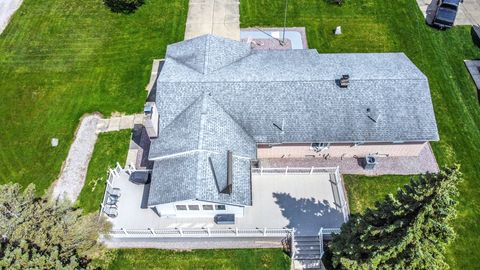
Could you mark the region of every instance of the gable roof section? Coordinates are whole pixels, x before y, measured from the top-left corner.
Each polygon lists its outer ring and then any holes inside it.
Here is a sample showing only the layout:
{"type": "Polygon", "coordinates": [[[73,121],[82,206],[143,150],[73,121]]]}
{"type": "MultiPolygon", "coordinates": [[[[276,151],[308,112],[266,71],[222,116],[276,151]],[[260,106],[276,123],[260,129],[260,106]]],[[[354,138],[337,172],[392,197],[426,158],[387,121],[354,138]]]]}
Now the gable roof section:
{"type": "Polygon", "coordinates": [[[258,142],[263,143],[302,142],[354,142],[433,141],[438,140],[438,133],[427,79],[419,69],[402,53],[364,54],[319,54],[314,50],[289,50],[285,51],[255,51],[246,57],[210,74],[193,73],[183,66],[167,58],[161,74],[158,79],[157,100],[160,116],[160,131],[174,119],[183,109],[204,92],[208,92],[231,118],[258,142]],[[350,75],[350,84],[348,88],[339,88],[336,81],[344,74],[350,75]],[[367,108],[379,114],[378,122],[373,121],[368,117],[367,108]],[[276,126],[284,124],[284,132],[280,132],[276,126]]]}
{"type": "Polygon", "coordinates": [[[232,151],[234,155],[249,158],[254,158],[256,151],[256,144],[253,138],[227,114],[219,104],[208,94],[204,93],[195,100],[168,125],[165,129],[161,131],[160,136],[152,142],[149,154],[149,159],[156,159],[171,155],[192,151],[199,151],[224,152],[228,150],[232,151]]]}
{"type": "Polygon", "coordinates": [[[150,158],[155,160],[148,202],[149,206],[189,199],[222,203],[245,205],[251,205],[250,166],[250,160],[256,157],[256,144],[252,137],[247,134],[208,94],[204,93],[190,104],[172,123],[163,130],[158,138],[151,143],[150,158]],[[227,151],[233,151],[233,190],[231,194],[223,194],[219,192],[227,186],[227,151]]]}
{"type": "Polygon", "coordinates": [[[178,43],[167,46],[167,57],[175,60],[180,64],[188,67],[202,74],[208,74],[224,67],[248,55],[251,51],[250,44],[242,43],[216,36],[210,35],[205,35],[178,43]]]}
{"type": "MultiPolygon", "coordinates": [[[[209,158],[214,159],[226,158],[226,153],[220,153],[201,151],[181,154],[170,158],[161,159],[154,162],[154,165],[148,200],[148,205],[151,206],[185,200],[198,200],[221,203],[239,205],[252,205],[250,165],[250,159],[243,158],[236,156],[233,157],[233,186],[231,194],[224,194],[219,192],[212,169],[209,164],[209,158]]],[[[217,168],[221,170],[227,168],[217,168]]]]}

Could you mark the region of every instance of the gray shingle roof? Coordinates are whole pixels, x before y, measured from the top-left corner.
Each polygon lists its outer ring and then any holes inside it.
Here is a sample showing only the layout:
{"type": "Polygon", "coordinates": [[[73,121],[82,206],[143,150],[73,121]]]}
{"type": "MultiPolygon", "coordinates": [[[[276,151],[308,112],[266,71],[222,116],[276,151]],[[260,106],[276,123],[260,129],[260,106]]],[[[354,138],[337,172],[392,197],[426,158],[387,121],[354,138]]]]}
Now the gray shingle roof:
{"type": "Polygon", "coordinates": [[[195,199],[223,203],[247,205],[251,205],[250,174],[250,160],[256,157],[256,142],[207,94],[203,94],[177,116],[175,120],[163,130],[158,139],[154,140],[151,145],[150,155],[161,159],[155,161],[152,177],[148,205],[154,205],[189,199],[195,199]],[[233,191],[231,195],[218,193],[226,187],[227,167],[227,151],[232,151],[234,156],[233,163],[233,191]]]}
{"type": "Polygon", "coordinates": [[[160,116],[159,137],[152,144],[149,158],[154,159],[173,154],[189,152],[188,158],[183,156],[155,161],[149,205],[161,202],[180,200],[187,198],[201,198],[219,202],[244,204],[250,200],[250,169],[248,160],[238,157],[255,158],[255,143],[318,142],[362,142],[433,141],[439,139],[427,77],[402,53],[362,54],[318,54],[316,50],[252,51],[245,44],[208,35],[171,45],[167,49],[167,58],[157,82],[156,101],[160,116]],[[240,185],[235,196],[219,194],[211,175],[210,157],[215,168],[226,167],[224,160],[226,150],[232,150],[236,156],[234,185],[240,185]],[[336,82],[346,73],[350,76],[349,88],[340,88],[336,82]],[[179,192],[170,189],[175,187],[177,182],[188,188],[179,192]],[[184,171],[184,165],[196,168],[184,171]],[[165,165],[176,167],[164,170],[165,165]]]}
{"type": "Polygon", "coordinates": [[[202,94],[182,112],[166,127],[161,132],[160,136],[152,142],[149,154],[151,159],[196,150],[203,150],[217,152],[225,152],[228,150],[232,151],[234,155],[249,158],[255,158],[256,152],[256,144],[253,138],[226,113],[220,105],[216,102],[207,94],[202,94]]]}
{"type": "Polygon", "coordinates": [[[250,46],[247,44],[211,35],[207,35],[200,38],[191,39],[180,43],[172,44],[167,47],[167,58],[174,59],[202,74],[207,74],[217,70],[249,54],[250,50],[250,46]]]}
{"type": "Polygon", "coordinates": [[[234,156],[233,161],[233,181],[232,194],[227,194],[219,193],[208,158],[219,159],[226,158],[226,153],[217,153],[205,151],[198,151],[169,158],[156,160],[153,169],[148,204],[150,206],[190,199],[238,205],[251,205],[250,160],[234,156]]]}

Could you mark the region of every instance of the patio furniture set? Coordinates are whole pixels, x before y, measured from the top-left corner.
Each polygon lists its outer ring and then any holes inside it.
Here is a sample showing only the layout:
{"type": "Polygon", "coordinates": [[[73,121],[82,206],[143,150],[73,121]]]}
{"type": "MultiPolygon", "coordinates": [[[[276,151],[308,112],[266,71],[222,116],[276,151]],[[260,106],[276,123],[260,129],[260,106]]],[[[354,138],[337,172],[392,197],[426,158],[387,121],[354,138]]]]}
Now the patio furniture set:
{"type": "Polygon", "coordinates": [[[107,191],[107,195],[105,205],[103,208],[103,210],[108,217],[114,218],[118,216],[118,210],[117,203],[121,195],[120,190],[119,188],[113,188],[109,191],[107,191]]]}

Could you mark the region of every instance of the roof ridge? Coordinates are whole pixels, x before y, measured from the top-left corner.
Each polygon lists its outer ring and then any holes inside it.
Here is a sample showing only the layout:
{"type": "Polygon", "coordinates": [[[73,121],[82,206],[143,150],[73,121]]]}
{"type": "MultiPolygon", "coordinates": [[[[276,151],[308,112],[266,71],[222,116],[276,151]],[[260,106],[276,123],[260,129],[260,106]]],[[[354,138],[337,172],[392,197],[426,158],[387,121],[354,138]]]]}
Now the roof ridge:
{"type": "MultiPolygon", "coordinates": [[[[174,84],[179,83],[234,83],[256,83],[260,82],[264,83],[277,82],[303,82],[307,83],[312,82],[324,82],[331,81],[335,82],[335,80],[329,79],[321,79],[319,80],[277,80],[265,81],[261,80],[241,81],[228,81],[230,80],[222,81],[167,81],[169,82],[163,81],[158,81],[161,83],[170,83],[174,84]]],[[[422,81],[427,80],[428,82],[428,78],[424,77],[426,78],[407,78],[385,79],[354,79],[350,78],[349,81],[422,81]]]]}
{"type": "Polygon", "coordinates": [[[202,100],[200,101],[202,102],[201,106],[200,125],[199,123],[200,127],[198,134],[198,142],[197,149],[201,150],[202,148],[203,150],[203,138],[205,127],[206,118],[207,114],[207,103],[206,92],[204,92],[201,97],[202,100]]]}
{"type": "Polygon", "coordinates": [[[205,39],[204,55],[203,68],[203,74],[208,74],[208,59],[210,43],[210,37],[208,34],[205,39]]]}

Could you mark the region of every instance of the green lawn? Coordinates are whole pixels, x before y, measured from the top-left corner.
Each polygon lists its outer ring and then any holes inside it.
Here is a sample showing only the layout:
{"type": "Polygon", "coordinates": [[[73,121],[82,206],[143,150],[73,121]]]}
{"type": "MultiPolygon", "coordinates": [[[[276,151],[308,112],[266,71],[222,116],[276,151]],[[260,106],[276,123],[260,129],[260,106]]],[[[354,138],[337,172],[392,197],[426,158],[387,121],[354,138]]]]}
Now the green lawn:
{"type": "Polygon", "coordinates": [[[104,133],[99,134],[92,157],[89,163],[85,184],[77,200],[77,206],[83,208],[85,214],[98,211],[105,189],[108,168],[114,168],[117,161],[123,166],[126,160],[132,130],[121,130],[123,131],[104,133]]]}
{"type": "MultiPolygon", "coordinates": [[[[318,1],[299,0],[289,1],[288,12],[288,26],[306,26],[309,48],[315,48],[320,52],[405,52],[420,69],[428,76],[440,134],[441,141],[432,145],[438,161],[440,165],[457,162],[461,164],[465,180],[460,186],[461,194],[458,219],[455,226],[459,236],[449,249],[448,260],[452,269],[477,269],[480,255],[480,209],[480,181],[476,180],[480,172],[477,156],[480,151],[480,110],[475,87],[463,63],[464,59],[480,58],[480,49],[473,44],[469,27],[456,27],[447,31],[441,31],[431,28],[426,25],[415,0],[399,0],[395,1],[375,0],[347,0],[343,6],[329,5],[327,0],[318,1]],[[338,25],[342,26],[343,35],[334,37],[332,30],[338,25]]],[[[241,27],[266,26],[283,26],[283,0],[241,0],[241,27]]],[[[382,190],[384,186],[389,191],[395,190],[395,184],[384,185],[392,177],[384,177],[374,180],[358,177],[363,182],[348,189],[363,192],[359,194],[349,194],[350,198],[368,197],[374,191],[364,192],[375,185],[375,190],[382,190]]],[[[373,197],[363,199],[365,205],[382,195],[378,194],[373,197]]],[[[359,209],[361,205],[352,205],[352,209],[359,209]]]]}
{"type": "Polygon", "coordinates": [[[411,176],[401,176],[391,175],[379,177],[374,177],[355,175],[344,175],[344,181],[348,196],[350,211],[353,213],[359,213],[363,211],[368,207],[373,207],[376,201],[384,199],[385,195],[390,193],[395,194],[398,189],[409,182],[411,176]]]}
{"type": "Polygon", "coordinates": [[[247,270],[258,269],[281,269],[283,270],[290,269],[290,258],[280,249],[249,249],[227,250],[201,250],[177,252],[164,250],[146,249],[127,250],[117,250],[113,252],[111,261],[104,266],[107,270],[150,269],[159,269],[172,270],[183,269],[187,270],[194,269],[220,269],[224,270],[233,269],[243,269],[247,270]]]}
{"type": "Polygon", "coordinates": [[[149,0],[134,14],[126,15],[113,13],[102,4],[102,0],[67,1],[63,0],[25,0],[0,38],[0,92],[2,96],[0,103],[0,173],[0,183],[13,181],[22,184],[35,183],[39,192],[45,191],[56,178],[65,159],[80,117],[85,113],[97,111],[107,115],[115,111],[129,113],[140,112],[146,96],[145,86],[148,82],[152,59],[163,58],[167,44],[183,40],[188,4],[188,0],[149,0]],[[50,146],[51,137],[58,137],[61,143],[55,148],[50,146]]]}

